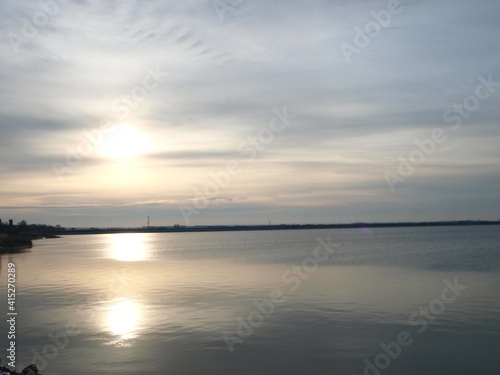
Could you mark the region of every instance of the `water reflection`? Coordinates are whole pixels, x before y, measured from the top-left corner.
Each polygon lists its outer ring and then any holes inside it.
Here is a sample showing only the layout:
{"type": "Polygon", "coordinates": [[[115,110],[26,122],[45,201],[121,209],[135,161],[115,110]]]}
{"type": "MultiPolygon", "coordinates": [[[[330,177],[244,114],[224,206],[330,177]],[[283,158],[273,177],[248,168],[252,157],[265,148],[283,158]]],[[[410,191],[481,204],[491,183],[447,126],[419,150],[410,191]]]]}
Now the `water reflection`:
{"type": "MultiPolygon", "coordinates": [[[[32,348],[48,359],[51,374],[197,374],[212,375],[245,372],[264,374],[363,374],[365,357],[372,361],[383,352],[380,343],[391,344],[402,330],[407,330],[415,341],[388,368],[393,374],[499,374],[498,339],[500,332],[500,277],[499,228],[473,227],[379,229],[366,236],[357,230],[320,230],[251,232],[129,234],[70,236],[38,242],[31,254],[12,254],[18,273],[16,281],[23,304],[23,323],[18,325],[19,336],[31,345],[18,356],[26,363],[33,357],[32,348]],[[408,321],[410,315],[440,296],[444,279],[455,279],[469,288],[420,334],[408,321]],[[314,252],[318,237],[325,238],[331,234],[333,241],[341,243],[329,261],[323,262],[303,280],[295,269],[314,252]],[[69,347],[51,361],[44,354],[50,332],[58,335],[75,322],[81,330],[80,337],[70,337],[69,347]],[[259,326],[251,327],[246,322],[271,306],[274,310],[259,326]],[[230,355],[224,333],[237,340],[250,330],[252,334],[234,345],[236,352],[230,355]],[[285,292],[285,302],[271,305],[269,300],[273,290],[285,292]],[[74,315],[80,308],[85,315],[74,315]]],[[[0,296],[7,296],[6,273],[10,255],[3,254],[0,296]]],[[[0,328],[3,333],[8,327],[5,319],[0,328]]]]}
{"type": "Polygon", "coordinates": [[[118,336],[116,343],[122,343],[125,341],[136,337],[139,326],[139,319],[140,315],[137,303],[124,298],[115,300],[108,313],[107,325],[108,329],[113,335],[118,336]]]}
{"type": "Polygon", "coordinates": [[[111,257],[121,261],[139,261],[144,260],[148,258],[148,253],[147,248],[145,244],[146,235],[139,233],[125,233],[121,234],[114,234],[109,237],[112,241],[112,252],[111,257]]]}

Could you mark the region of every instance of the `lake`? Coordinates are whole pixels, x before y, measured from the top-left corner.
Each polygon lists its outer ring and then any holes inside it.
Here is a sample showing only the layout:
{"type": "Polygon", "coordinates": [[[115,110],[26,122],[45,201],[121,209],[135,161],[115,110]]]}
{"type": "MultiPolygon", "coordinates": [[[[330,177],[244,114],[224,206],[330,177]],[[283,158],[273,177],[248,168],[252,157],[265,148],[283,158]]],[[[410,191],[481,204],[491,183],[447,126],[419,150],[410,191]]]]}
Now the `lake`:
{"type": "Polygon", "coordinates": [[[500,374],[500,226],[446,227],[335,229],[272,231],[78,235],[37,241],[29,253],[1,254],[1,292],[4,315],[1,340],[3,354],[9,347],[7,313],[7,276],[10,262],[16,265],[16,305],[15,344],[18,369],[35,361],[46,375],[113,374],[368,374],[372,375],[387,374],[500,374]]]}

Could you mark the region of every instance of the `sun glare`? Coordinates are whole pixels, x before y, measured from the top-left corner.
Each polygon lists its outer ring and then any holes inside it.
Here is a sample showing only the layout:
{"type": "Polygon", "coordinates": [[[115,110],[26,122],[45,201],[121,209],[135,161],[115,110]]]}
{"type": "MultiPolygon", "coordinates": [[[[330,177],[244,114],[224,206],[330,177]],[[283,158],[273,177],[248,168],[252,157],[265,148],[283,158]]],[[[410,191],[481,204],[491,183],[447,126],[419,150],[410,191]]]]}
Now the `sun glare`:
{"type": "Polygon", "coordinates": [[[113,234],[112,237],[113,243],[111,257],[117,260],[124,261],[139,261],[147,259],[147,251],[144,242],[145,239],[144,234],[136,233],[122,233],[120,234],[113,234]]]}
{"type": "Polygon", "coordinates": [[[119,124],[110,133],[106,135],[100,147],[101,153],[111,158],[128,158],[147,153],[151,148],[151,143],[146,134],[130,124],[119,124]]]}
{"type": "Polygon", "coordinates": [[[117,336],[122,340],[127,340],[135,337],[135,333],[138,329],[139,311],[137,304],[127,299],[119,299],[114,303],[109,312],[108,317],[108,328],[111,333],[117,336]]]}

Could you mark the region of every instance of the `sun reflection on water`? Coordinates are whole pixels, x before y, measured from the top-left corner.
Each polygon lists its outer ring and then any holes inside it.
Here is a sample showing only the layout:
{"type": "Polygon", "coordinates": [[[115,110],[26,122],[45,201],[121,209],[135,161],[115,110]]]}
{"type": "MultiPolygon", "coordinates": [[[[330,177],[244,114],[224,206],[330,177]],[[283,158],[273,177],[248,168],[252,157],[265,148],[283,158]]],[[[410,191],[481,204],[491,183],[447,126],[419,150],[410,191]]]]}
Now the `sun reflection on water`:
{"type": "Polygon", "coordinates": [[[148,256],[148,252],[145,243],[145,234],[137,233],[123,233],[119,234],[113,234],[111,238],[112,238],[112,257],[118,260],[123,261],[138,261],[145,260],[148,256]]]}
{"type": "Polygon", "coordinates": [[[138,304],[128,299],[120,298],[115,301],[108,313],[107,326],[109,331],[119,339],[115,343],[122,343],[127,340],[129,340],[137,336],[137,333],[139,329],[139,320],[140,316],[138,304]]]}

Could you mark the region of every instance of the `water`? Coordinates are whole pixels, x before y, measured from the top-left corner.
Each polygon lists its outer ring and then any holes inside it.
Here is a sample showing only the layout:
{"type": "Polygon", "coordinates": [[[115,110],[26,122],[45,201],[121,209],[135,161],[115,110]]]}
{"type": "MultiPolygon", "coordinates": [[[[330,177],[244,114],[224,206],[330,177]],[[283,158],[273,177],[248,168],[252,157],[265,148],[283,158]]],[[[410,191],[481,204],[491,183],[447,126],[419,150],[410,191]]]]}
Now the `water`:
{"type": "MultiPolygon", "coordinates": [[[[444,227],[242,232],[87,235],[37,241],[31,252],[1,256],[1,290],[3,310],[7,314],[7,268],[9,261],[16,264],[17,282],[16,360],[19,367],[35,361],[48,375],[87,374],[364,374],[500,374],[500,322],[500,226],[444,227]],[[447,282],[460,284],[455,293],[447,289],[447,282]],[[329,235],[331,244],[322,247],[318,239],[328,242],[329,235]],[[391,357],[381,347],[388,344],[391,357]]],[[[0,342],[4,354],[8,346],[7,322],[3,318],[0,342]]]]}

